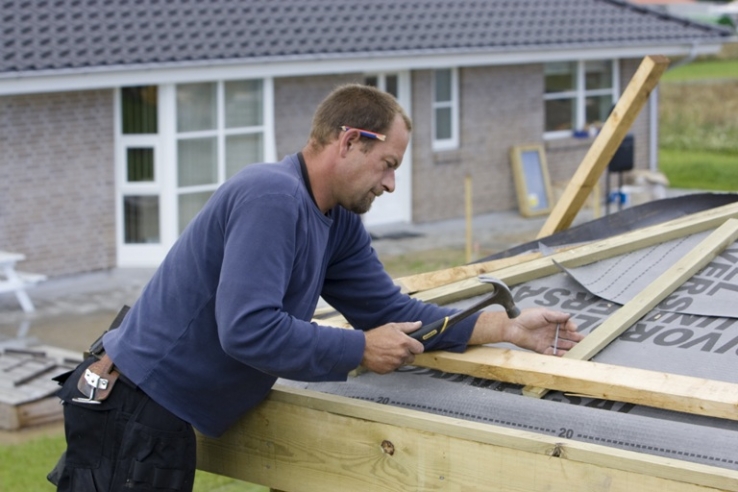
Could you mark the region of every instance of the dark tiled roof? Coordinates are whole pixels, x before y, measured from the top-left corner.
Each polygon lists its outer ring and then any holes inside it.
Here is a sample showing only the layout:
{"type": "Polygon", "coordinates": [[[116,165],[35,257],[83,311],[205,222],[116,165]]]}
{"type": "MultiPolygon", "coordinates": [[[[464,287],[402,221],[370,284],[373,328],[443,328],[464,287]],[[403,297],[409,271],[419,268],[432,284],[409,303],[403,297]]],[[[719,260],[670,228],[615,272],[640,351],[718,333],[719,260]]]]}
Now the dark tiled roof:
{"type": "Polygon", "coordinates": [[[129,65],[211,62],[215,60],[348,58],[397,53],[412,54],[514,51],[582,47],[614,47],[693,42],[715,42],[730,37],[730,32],[675,18],[617,0],[184,0],[0,0],[0,73],[129,65]]]}

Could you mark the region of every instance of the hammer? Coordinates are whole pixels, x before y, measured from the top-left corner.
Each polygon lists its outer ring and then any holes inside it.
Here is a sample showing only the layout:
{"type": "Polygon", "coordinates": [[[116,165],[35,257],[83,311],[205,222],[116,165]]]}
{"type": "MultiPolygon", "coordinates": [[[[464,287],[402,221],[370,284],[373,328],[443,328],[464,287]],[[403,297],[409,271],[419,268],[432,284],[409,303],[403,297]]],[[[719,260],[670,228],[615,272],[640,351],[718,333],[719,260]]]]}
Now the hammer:
{"type": "Polygon", "coordinates": [[[481,281],[494,285],[494,291],[490,294],[471,306],[450,316],[445,317],[429,324],[423,326],[414,332],[410,333],[409,336],[425,344],[434,337],[444,332],[445,330],[476,312],[492,304],[501,304],[505,309],[508,317],[512,319],[520,315],[520,310],[515,304],[511,293],[508,287],[500,280],[492,277],[480,277],[481,281]]]}

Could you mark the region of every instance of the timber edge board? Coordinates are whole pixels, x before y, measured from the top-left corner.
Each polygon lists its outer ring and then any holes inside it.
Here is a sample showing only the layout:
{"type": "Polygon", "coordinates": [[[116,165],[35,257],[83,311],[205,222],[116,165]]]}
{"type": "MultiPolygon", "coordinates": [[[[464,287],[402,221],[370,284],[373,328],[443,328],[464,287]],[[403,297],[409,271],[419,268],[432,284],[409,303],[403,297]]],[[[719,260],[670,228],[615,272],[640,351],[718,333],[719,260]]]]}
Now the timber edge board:
{"type": "Polygon", "coordinates": [[[640,492],[721,490],[738,492],[738,471],[496,426],[278,385],[264,402],[244,417],[219,439],[198,435],[198,469],[287,491],[402,490],[506,490],[533,491],[546,490],[631,492],[636,482],[640,492]]]}

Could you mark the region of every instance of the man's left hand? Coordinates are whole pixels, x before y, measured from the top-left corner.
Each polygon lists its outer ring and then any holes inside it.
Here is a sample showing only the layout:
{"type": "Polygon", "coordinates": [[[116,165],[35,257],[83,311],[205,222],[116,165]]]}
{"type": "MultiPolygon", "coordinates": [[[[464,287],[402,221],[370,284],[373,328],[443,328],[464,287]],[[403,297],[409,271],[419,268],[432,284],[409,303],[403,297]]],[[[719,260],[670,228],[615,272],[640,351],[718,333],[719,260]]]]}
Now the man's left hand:
{"type": "Polygon", "coordinates": [[[486,311],[482,313],[477,322],[469,342],[470,345],[474,345],[503,342],[508,342],[522,348],[545,354],[561,356],[583,339],[584,335],[577,332],[577,325],[571,319],[570,314],[543,308],[530,308],[522,311],[517,318],[509,319],[504,312],[496,311],[486,311]]]}

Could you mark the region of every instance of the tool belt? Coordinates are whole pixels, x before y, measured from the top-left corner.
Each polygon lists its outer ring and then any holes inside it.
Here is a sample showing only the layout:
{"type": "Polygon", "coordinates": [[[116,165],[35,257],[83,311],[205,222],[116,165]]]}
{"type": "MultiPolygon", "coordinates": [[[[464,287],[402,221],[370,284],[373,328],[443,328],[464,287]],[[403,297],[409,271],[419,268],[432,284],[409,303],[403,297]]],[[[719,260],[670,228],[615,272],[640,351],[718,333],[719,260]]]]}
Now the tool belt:
{"type": "Polygon", "coordinates": [[[119,378],[120,374],[115,367],[112,360],[106,353],[100,359],[89,366],[80,377],[77,384],[77,389],[87,398],[74,398],[73,401],[80,403],[99,404],[108,397],[119,378]]]}

